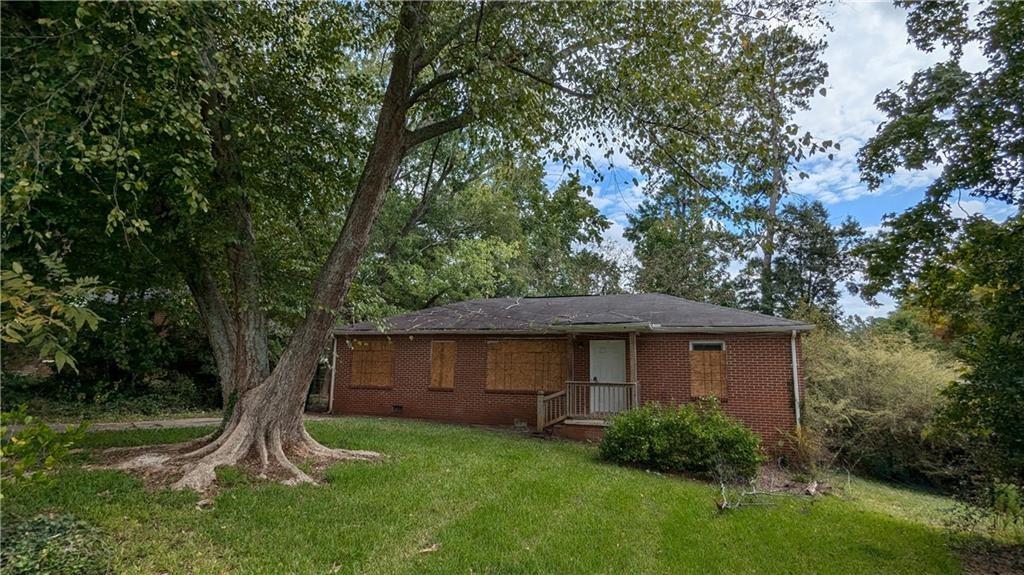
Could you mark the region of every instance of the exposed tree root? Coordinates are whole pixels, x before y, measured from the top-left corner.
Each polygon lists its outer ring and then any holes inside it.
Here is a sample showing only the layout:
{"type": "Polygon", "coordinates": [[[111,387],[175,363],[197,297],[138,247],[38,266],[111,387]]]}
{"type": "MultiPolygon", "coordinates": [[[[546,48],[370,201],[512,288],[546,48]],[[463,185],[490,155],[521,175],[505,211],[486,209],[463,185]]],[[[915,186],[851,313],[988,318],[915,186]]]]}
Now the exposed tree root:
{"type": "Polygon", "coordinates": [[[279,425],[259,425],[251,418],[241,419],[233,418],[217,437],[205,437],[206,443],[191,442],[159,447],[107,450],[102,453],[104,463],[93,467],[122,470],[142,476],[149,486],[208,492],[216,485],[216,468],[233,466],[242,467],[260,478],[279,481],[287,485],[316,484],[316,479],[296,465],[291,458],[309,464],[312,469],[321,470],[329,464],[340,461],[377,461],[383,458],[377,452],[336,449],[324,446],[312,438],[301,425],[290,433],[284,433],[279,425]]]}

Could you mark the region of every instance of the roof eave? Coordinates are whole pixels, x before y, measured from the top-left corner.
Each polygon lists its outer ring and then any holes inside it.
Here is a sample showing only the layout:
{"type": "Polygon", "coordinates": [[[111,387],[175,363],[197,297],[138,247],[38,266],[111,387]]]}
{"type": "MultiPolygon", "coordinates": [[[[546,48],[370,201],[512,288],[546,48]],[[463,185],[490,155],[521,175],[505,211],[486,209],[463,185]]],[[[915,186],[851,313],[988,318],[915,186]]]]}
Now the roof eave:
{"type": "Polygon", "coordinates": [[[815,326],[808,324],[765,326],[665,326],[647,323],[635,323],[621,324],[588,324],[556,326],[547,326],[538,329],[478,330],[390,330],[382,331],[348,330],[339,327],[334,330],[334,335],[367,336],[441,335],[548,335],[574,333],[644,332],[659,333],[789,333],[793,331],[806,332],[813,330],[815,326]]]}
{"type": "Polygon", "coordinates": [[[810,324],[795,324],[793,325],[749,326],[658,326],[653,331],[657,333],[789,333],[793,331],[806,332],[813,330],[814,326],[810,324]]]}

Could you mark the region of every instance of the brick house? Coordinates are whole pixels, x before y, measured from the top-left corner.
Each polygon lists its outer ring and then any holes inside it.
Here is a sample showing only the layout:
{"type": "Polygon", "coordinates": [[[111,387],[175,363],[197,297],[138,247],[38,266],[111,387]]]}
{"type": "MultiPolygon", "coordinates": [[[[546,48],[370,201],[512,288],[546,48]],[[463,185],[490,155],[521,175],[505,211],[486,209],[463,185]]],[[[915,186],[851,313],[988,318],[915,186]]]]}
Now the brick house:
{"type": "Polygon", "coordinates": [[[718,398],[726,411],[760,434],[769,449],[798,424],[800,413],[800,335],[812,327],[800,322],[658,294],[625,294],[621,295],[490,299],[461,302],[390,318],[381,324],[359,323],[335,329],[329,405],[332,413],[408,417],[471,424],[526,426],[573,438],[599,439],[607,416],[650,401],[674,404],[711,396],[718,398]]]}

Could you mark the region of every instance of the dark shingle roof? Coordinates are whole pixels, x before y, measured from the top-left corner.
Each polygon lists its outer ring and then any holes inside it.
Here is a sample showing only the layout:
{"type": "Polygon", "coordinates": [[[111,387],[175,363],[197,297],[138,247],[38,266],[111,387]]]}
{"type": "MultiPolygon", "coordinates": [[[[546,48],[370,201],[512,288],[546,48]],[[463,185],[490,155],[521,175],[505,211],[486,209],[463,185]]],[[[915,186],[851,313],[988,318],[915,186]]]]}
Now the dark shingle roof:
{"type": "Polygon", "coordinates": [[[797,321],[731,308],[697,302],[662,294],[620,294],[616,295],[588,296],[501,298],[471,300],[427,309],[386,319],[379,324],[364,322],[338,328],[336,332],[346,334],[391,333],[395,334],[451,332],[540,333],[617,329],[643,331],[782,331],[811,329],[810,325],[797,321]]]}

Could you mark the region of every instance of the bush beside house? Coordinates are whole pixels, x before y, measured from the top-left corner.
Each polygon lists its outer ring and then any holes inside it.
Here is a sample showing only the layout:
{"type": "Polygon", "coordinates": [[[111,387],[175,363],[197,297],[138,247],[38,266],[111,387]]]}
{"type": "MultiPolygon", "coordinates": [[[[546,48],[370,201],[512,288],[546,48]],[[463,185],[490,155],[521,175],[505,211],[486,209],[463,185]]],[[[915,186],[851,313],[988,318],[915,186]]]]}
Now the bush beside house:
{"type": "Polygon", "coordinates": [[[804,351],[807,378],[805,422],[811,433],[818,435],[839,464],[883,479],[932,483],[938,485],[954,482],[963,470],[957,460],[958,446],[932,432],[933,419],[943,402],[942,390],[961,375],[957,364],[947,354],[922,346],[899,334],[870,333],[851,335],[820,330],[805,338],[804,351]]]}
{"type": "Polygon", "coordinates": [[[751,479],[756,475],[763,460],[758,436],[743,424],[727,416],[713,399],[694,404],[685,404],[675,408],[653,403],[615,416],[606,430],[599,451],[601,457],[608,461],[662,471],[680,472],[732,482],[751,479]]]}

